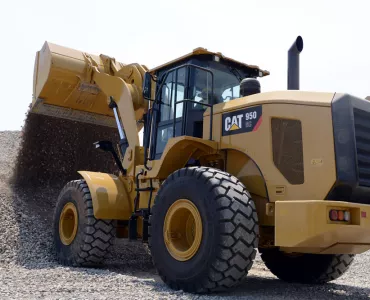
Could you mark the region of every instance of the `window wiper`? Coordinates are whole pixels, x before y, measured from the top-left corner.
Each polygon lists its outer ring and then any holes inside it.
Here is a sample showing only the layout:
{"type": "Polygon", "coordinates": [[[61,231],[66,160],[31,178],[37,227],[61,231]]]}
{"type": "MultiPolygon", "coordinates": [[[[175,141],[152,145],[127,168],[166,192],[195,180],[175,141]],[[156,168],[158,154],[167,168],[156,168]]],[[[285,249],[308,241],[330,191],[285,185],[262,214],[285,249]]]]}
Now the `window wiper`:
{"type": "Polygon", "coordinates": [[[240,74],[237,69],[234,68],[229,66],[229,69],[232,73],[239,81],[240,82],[241,82],[243,78],[240,74]]]}

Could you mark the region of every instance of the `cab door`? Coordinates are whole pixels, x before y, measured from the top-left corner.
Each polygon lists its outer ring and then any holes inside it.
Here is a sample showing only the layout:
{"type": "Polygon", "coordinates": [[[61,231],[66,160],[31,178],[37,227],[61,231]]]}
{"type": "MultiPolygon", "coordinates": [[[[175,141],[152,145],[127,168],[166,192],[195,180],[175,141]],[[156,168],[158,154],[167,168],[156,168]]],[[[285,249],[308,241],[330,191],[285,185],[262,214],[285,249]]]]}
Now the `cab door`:
{"type": "Polygon", "coordinates": [[[186,112],[185,116],[184,129],[184,135],[186,135],[201,138],[203,137],[203,117],[204,113],[208,106],[217,103],[214,98],[213,87],[213,76],[212,72],[203,68],[195,66],[191,66],[188,68],[189,76],[188,74],[189,91],[187,96],[190,101],[187,102],[184,109],[186,112]]]}
{"type": "Polygon", "coordinates": [[[156,107],[157,112],[156,117],[157,126],[153,133],[156,138],[155,140],[154,155],[154,159],[159,159],[161,156],[167,143],[170,138],[183,135],[184,125],[183,127],[184,109],[184,102],[174,104],[187,98],[187,68],[184,66],[169,72],[165,78],[161,89],[158,103],[156,107]]]}

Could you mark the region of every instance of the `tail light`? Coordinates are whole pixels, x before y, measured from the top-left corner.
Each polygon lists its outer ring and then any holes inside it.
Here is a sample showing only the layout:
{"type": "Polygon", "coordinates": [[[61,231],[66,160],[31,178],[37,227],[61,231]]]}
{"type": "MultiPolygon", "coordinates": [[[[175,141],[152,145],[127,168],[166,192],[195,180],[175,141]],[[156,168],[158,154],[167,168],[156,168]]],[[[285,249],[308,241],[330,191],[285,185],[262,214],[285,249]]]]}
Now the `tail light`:
{"type": "Polygon", "coordinates": [[[348,222],[350,221],[350,211],[346,210],[332,209],[329,212],[329,217],[331,221],[348,222]]]}

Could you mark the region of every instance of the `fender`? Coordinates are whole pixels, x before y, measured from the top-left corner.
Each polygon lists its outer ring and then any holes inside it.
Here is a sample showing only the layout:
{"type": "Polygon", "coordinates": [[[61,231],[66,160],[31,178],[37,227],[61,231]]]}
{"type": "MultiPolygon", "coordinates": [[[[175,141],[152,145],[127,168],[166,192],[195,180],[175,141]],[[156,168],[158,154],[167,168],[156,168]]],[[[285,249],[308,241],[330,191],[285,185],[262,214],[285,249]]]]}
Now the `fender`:
{"type": "Polygon", "coordinates": [[[123,182],[115,175],[105,173],[84,171],[77,171],[85,180],[89,188],[91,194],[93,205],[93,210],[95,218],[100,219],[108,219],[127,220],[131,217],[132,210],[127,191],[123,182]]]}
{"type": "Polygon", "coordinates": [[[274,226],[274,215],[268,214],[266,213],[269,201],[269,197],[264,176],[263,175],[257,164],[249,155],[244,152],[230,148],[224,148],[227,152],[226,167],[226,171],[231,174],[238,178],[246,187],[248,191],[251,195],[253,199],[256,206],[260,226],[274,226]]]}
{"type": "Polygon", "coordinates": [[[147,177],[152,178],[159,178],[164,179],[168,176],[173,172],[183,167],[190,158],[192,157],[197,159],[203,155],[214,154],[218,152],[218,142],[187,136],[179,136],[181,137],[170,138],[167,143],[162,155],[161,159],[152,161],[150,162],[152,169],[147,173],[147,177]]]}

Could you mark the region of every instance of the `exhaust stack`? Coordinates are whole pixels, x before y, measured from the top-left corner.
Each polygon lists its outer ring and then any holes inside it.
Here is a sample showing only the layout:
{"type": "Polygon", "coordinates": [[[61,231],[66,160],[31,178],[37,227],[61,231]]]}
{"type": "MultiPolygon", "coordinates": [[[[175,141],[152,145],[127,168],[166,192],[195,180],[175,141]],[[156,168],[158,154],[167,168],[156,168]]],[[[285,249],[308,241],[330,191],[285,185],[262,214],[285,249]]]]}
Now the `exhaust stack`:
{"type": "Polygon", "coordinates": [[[300,53],[303,49],[303,40],[301,36],[298,36],[288,51],[288,79],[287,77],[288,83],[288,90],[299,90],[299,85],[300,81],[299,76],[299,57],[300,53]]]}

